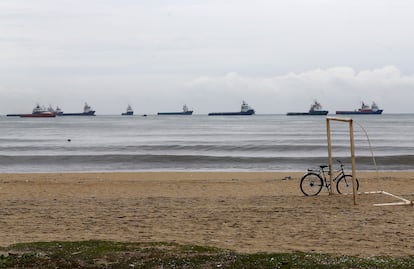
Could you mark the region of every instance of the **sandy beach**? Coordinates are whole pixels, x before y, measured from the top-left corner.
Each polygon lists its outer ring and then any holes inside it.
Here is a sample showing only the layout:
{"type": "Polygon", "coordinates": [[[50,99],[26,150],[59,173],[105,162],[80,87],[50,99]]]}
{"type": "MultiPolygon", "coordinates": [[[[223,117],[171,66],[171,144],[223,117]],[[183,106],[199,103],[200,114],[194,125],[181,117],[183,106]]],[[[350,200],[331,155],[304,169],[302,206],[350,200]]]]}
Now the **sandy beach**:
{"type": "MultiPolygon", "coordinates": [[[[381,194],[358,194],[358,205],[354,207],[352,196],[340,195],[330,195],[324,190],[318,197],[306,197],[300,192],[299,181],[303,173],[261,172],[138,172],[134,173],[94,173],[0,174],[0,201],[1,205],[0,246],[6,246],[14,243],[38,241],[98,239],[120,241],[163,241],[219,247],[247,253],[260,252],[287,252],[300,251],[367,256],[380,255],[402,256],[414,254],[414,206],[389,206],[377,207],[372,204],[399,201],[394,198],[381,194]]],[[[360,172],[360,192],[383,190],[414,201],[414,172],[384,172],[376,173],[360,172]]]]}

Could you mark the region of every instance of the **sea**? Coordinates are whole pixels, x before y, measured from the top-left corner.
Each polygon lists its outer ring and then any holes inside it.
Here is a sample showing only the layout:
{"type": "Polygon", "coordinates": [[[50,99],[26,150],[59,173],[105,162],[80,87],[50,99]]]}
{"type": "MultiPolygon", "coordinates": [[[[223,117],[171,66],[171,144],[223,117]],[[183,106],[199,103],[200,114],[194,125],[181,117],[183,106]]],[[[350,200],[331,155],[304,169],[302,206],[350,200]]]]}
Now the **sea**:
{"type": "MultiPolygon", "coordinates": [[[[315,168],[328,162],[326,116],[296,116],[274,115],[232,116],[211,116],[203,115],[181,116],[109,116],[98,115],[93,117],[83,116],[47,118],[24,118],[0,116],[0,173],[60,172],[180,171],[305,171],[309,168],[315,168]]],[[[358,170],[369,171],[414,171],[414,114],[384,114],[382,115],[352,115],[354,131],[356,165],[358,170]]],[[[350,153],[350,132],[348,123],[332,121],[331,126],[334,165],[337,159],[345,163],[347,169],[351,170],[350,153]]]]}

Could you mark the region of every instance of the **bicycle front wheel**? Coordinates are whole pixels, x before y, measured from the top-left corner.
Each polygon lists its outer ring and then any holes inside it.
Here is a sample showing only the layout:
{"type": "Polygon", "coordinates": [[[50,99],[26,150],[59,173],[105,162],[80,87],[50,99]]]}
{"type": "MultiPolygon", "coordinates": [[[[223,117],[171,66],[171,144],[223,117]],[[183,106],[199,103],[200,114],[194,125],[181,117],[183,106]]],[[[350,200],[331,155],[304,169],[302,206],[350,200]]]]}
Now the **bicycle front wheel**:
{"type": "Polygon", "coordinates": [[[303,194],[307,196],[314,196],[318,194],[321,190],[323,186],[323,181],[321,177],[318,174],[314,173],[307,173],[307,174],[303,176],[300,183],[300,187],[303,194]]]}
{"type": "MultiPolygon", "coordinates": [[[[353,193],[352,176],[350,175],[343,175],[342,177],[338,179],[337,184],[337,192],[340,194],[351,194],[353,193]]],[[[357,178],[356,179],[356,189],[358,192],[359,188],[359,182],[357,178]]]]}

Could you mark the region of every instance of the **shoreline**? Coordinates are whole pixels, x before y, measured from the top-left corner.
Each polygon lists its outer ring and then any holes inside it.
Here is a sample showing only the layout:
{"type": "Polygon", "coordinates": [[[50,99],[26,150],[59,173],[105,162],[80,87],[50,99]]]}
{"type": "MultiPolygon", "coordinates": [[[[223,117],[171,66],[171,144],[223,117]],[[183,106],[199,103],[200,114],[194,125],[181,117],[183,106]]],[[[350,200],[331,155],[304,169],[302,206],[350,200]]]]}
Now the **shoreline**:
{"type": "MultiPolygon", "coordinates": [[[[303,171],[295,170],[261,170],[257,171],[251,170],[188,170],[146,170],[110,171],[55,171],[47,172],[49,171],[33,172],[0,172],[0,180],[6,175],[31,175],[29,174],[37,175],[42,174],[47,175],[51,175],[53,174],[58,175],[81,174],[86,174],[84,175],[93,174],[133,174],[137,175],[142,174],[205,174],[227,174],[231,173],[236,174],[287,174],[304,174],[308,171],[305,168],[303,171]]],[[[370,177],[374,174],[380,173],[381,174],[414,174],[414,169],[410,170],[357,170],[357,174],[367,175],[370,177]]],[[[351,174],[351,169],[347,169],[344,171],[348,174],[351,174]]]]}
{"type": "MultiPolygon", "coordinates": [[[[2,224],[0,230],[0,246],[7,246],[14,243],[61,240],[66,241],[88,240],[93,239],[132,242],[157,242],[162,241],[218,247],[247,253],[266,252],[293,252],[298,251],[365,256],[381,255],[398,256],[414,255],[414,215],[412,206],[397,206],[373,207],[374,203],[395,202],[392,198],[381,195],[358,195],[358,205],[354,207],[351,196],[337,195],[329,196],[325,190],[317,197],[306,197],[300,192],[299,182],[304,172],[101,172],[93,173],[0,173],[0,201],[2,205],[2,224]]],[[[356,173],[361,183],[360,192],[383,190],[410,200],[414,200],[414,172],[407,171],[391,172],[375,172],[361,172],[356,173]]]]}
{"type": "MultiPolygon", "coordinates": [[[[206,170],[198,169],[193,170],[183,169],[179,170],[175,169],[149,169],[127,170],[91,170],[87,171],[77,170],[67,170],[45,171],[19,171],[21,172],[0,171],[0,175],[27,174],[102,174],[129,174],[152,173],[277,173],[301,173],[303,174],[307,172],[307,169],[318,169],[318,165],[313,166],[307,166],[300,170],[296,169],[288,170],[280,170],[282,169],[271,170],[257,169],[259,170],[249,169],[204,169],[206,170]]],[[[414,169],[396,169],[392,170],[382,169],[357,169],[357,174],[361,173],[365,174],[376,173],[414,173],[414,169]]],[[[350,175],[351,172],[351,167],[350,165],[346,167],[345,172],[350,175]]],[[[336,166],[334,165],[335,170],[336,166]]]]}

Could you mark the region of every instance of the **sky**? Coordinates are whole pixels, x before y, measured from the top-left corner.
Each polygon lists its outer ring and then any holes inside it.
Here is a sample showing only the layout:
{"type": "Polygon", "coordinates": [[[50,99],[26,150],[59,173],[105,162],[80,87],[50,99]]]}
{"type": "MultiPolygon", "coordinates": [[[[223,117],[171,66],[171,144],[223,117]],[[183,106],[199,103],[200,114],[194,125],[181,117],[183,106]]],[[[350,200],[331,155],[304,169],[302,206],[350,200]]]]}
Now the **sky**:
{"type": "Polygon", "coordinates": [[[198,114],[220,111],[238,111],[243,100],[252,106],[258,114],[281,114],[291,111],[307,111],[313,101],[318,100],[328,111],[357,109],[363,101],[370,104],[373,100],[387,113],[414,113],[414,37],[412,29],[414,22],[414,1],[405,0],[156,0],[0,0],[0,114],[30,112],[36,104],[59,106],[66,112],[80,112],[85,101],[100,114],[121,114],[130,103],[136,114],[152,114],[162,111],[179,111],[185,103],[198,114]]]}

